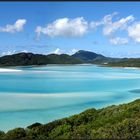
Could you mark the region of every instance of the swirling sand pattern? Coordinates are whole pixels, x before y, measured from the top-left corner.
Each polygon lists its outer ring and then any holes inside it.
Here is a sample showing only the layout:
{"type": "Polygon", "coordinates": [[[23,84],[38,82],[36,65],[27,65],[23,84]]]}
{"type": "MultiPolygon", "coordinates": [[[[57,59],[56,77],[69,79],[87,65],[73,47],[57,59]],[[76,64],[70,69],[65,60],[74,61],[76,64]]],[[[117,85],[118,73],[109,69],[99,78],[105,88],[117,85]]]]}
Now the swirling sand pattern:
{"type": "Polygon", "coordinates": [[[140,69],[118,68],[114,68],[100,67],[93,65],[68,65],[66,66],[52,65],[49,66],[39,67],[24,67],[10,68],[10,70],[2,71],[0,74],[0,130],[8,130],[17,127],[25,127],[35,122],[47,123],[47,122],[64,117],[78,113],[92,107],[99,108],[114,104],[118,104],[131,101],[140,97],[139,91],[140,83],[140,69]]]}

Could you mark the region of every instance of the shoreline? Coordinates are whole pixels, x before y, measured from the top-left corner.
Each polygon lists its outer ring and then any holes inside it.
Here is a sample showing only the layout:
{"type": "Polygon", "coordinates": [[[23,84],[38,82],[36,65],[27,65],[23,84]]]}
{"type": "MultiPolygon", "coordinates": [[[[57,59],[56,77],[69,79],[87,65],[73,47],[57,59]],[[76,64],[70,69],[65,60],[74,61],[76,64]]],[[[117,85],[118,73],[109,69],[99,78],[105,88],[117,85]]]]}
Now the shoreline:
{"type": "Polygon", "coordinates": [[[125,66],[127,67],[123,66],[113,66],[105,65],[97,64],[96,66],[109,68],[117,68],[130,69],[140,69],[140,67],[133,67],[129,66],[131,67],[125,66]]]}
{"type": "Polygon", "coordinates": [[[127,67],[123,66],[111,66],[103,64],[98,64],[88,63],[85,63],[81,64],[54,64],[40,65],[33,65],[21,66],[23,65],[19,66],[8,66],[0,67],[0,72],[11,71],[11,72],[14,71],[21,71],[23,70],[14,69],[17,68],[22,68],[35,67],[39,67],[54,66],[95,66],[102,67],[113,68],[117,68],[132,69],[140,69],[140,67],[133,67],[129,66],[131,67],[125,66],[127,67]]]}
{"type": "MultiPolygon", "coordinates": [[[[138,99],[129,100],[129,101],[117,104],[114,104],[106,106],[101,108],[97,108],[97,109],[93,107],[93,108],[86,109],[82,111],[82,112],[67,116],[68,117],[59,118],[55,120],[50,121],[45,123],[41,123],[39,124],[44,125],[52,123],[56,121],[65,120],[63,119],[74,117],[72,116],[76,116],[82,114],[82,113],[92,109],[95,109],[101,111],[102,110],[106,110],[107,108],[116,107],[118,108],[119,107],[132,104],[132,103],[140,101],[140,98],[136,98],[138,99]]],[[[35,125],[34,124],[38,123],[40,122],[35,122],[33,123],[28,125],[28,126],[22,127],[18,127],[19,128],[21,128],[25,129],[29,126],[35,125]]],[[[4,132],[6,135],[7,132],[12,130],[17,129],[17,127],[12,129],[10,129],[5,131],[1,130],[0,131],[4,132]]]]}
{"type": "Polygon", "coordinates": [[[22,70],[13,69],[9,68],[11,69],[7,68],[0,68],[0,73],[3,72],[21,72],[22,70]]]}

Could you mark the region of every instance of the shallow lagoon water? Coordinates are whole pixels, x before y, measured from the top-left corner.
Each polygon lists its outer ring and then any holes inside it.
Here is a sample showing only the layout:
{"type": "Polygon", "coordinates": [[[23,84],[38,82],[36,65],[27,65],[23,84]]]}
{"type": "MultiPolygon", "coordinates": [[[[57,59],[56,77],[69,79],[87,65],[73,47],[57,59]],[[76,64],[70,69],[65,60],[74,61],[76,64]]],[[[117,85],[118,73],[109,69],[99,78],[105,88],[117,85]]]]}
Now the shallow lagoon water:
{"type": "Polygon", "coordinates": [[[89,108],[100,108],[115,104],[126,103],[134,100],[140,97],[140,69],[120,68],[100,67],[93,65],[47,65],[49,66],[35,67],[17,67],[16,69],[23,71],[3,72],[0,73],[0,130],[6,131],[13,128],[18,127],[25,127],[35,122],[46,123],[60,118],[67,117],[71,115],[79,113],[89,108]]]}

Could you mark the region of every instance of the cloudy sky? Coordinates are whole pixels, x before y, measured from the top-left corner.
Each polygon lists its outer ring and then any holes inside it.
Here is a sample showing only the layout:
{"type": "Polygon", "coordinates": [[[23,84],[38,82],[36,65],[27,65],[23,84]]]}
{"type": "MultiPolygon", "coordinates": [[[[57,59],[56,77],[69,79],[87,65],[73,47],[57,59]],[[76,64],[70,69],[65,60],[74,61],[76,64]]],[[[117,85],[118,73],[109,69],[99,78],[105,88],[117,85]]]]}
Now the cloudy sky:
{"type": "Polygon", "coordinates": [[[58,54],[65,53],[72,54],[79,50],[87,50],[102,54],[106,56],[115,57],[140,57],[140,2],[0,2],[0,55],[4,55],[16,53],[21,52],[29,52],[46,54],[50,53],[54,53],[58,54]]]}

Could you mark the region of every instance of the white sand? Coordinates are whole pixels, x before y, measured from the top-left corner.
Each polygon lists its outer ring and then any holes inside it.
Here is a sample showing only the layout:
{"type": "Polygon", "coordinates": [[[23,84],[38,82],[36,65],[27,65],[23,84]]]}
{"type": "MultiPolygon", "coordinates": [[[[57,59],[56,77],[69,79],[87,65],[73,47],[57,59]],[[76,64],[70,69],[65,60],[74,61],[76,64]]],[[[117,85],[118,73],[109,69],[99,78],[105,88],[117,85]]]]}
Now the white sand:
{"type": "Polygon", "coordinates": [[[124,67],[124,69],[140,69],[140,68],[136,67],[124,67]]]}
{"type": "Polygon", "coordinates": [[[23,70],[10,69],[0,68],[0,72],[19,72],[23,70]]]}
{"type": "Polygon", "coordinates": [[[44,94],[40,93],[41,94],[37,93],[36,94],[34,93],[19,93],[21,94],[13,93],[8,94],[10,93],[8,93],[4,94],[6,93],[2,94],[1,92],[0,97],[4,96],[2,97],[6,96],[4,97],[8,96],[9,98],[9,96],[13,97],[30,98],[45,98],[52,97],[56,98],[57,97],[62,97],[60,98],[65,97],[88,97],[86,98],[91,97],[99,97],[102,93],[103,98],[104,97],[112,95],[112,92],[103,92],[99,93],[98,91],[98,95],[95,91],[95,93],[91,92],[81,92],[77,93],[79,92],[74,93],[76,92],[73,92],[69,93],[52,93],[54,94],[49,93],[45,94],[44,92],[44,94]]]}

